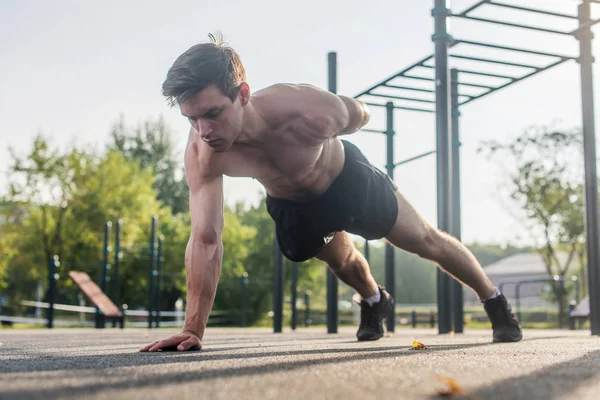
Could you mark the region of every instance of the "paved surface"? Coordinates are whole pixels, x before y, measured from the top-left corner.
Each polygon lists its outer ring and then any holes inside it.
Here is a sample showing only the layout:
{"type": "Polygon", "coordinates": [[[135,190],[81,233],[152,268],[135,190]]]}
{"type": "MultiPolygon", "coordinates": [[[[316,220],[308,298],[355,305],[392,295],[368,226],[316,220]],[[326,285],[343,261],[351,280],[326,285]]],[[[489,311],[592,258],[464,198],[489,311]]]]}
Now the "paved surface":
{"type": "Polygon", "coordinates": [[[439,335],[433,330],[400,329],[392,336],[370,343],[356,343],[353,329],[342,329],[339,334],[329,335],[320,328],[273,334],[269,329],[211,329],[207,331],[204,350],[197,352],[138,353],[137,349],[148,342],[176,332],[172,330],[108,329],[104,331],[86,330],[0,330],[0,399],[207,399],[361,399],[438,399],[437,391],[447,387],[437,376],[452,378],[465,392],[465,399],[600,399],[600,337],[591,336],[588,331],[525,331],[525,340],[515,344],[491,344],[491,332],[487,330],[471,330],[462,335],[439,335]],[[414,339],[426,344],[425,350],[411,350],[414,339]]]}

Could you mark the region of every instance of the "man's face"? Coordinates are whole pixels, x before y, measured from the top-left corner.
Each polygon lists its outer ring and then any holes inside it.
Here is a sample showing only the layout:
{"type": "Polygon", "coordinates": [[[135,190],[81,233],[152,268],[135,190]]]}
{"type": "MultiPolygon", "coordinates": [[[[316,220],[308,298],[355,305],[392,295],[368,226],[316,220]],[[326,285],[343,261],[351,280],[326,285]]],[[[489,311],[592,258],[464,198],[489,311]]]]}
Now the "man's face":
{"type": "Polygon", "coordinates": [[[182,115],[187,117],[193,127],[198,133],[201,139],[216,152],[222,152],[228,150],[241,132],[242,111],[242,107],[239,100],[232,102],[230,98],[226,96],[215,86],[211,86],[202,90],[192,97],[180,105],[182,115]]]}

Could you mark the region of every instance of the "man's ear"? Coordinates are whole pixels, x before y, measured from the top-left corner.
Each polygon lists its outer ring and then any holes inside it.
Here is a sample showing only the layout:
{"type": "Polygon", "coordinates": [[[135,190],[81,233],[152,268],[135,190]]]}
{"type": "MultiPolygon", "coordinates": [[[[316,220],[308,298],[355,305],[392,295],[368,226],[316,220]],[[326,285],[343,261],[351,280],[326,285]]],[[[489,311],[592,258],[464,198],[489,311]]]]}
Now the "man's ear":
{"type": "Polygon", "coordinates": [[[244,106],[249,102],[250,96],[250,88],[248,84],[249,83],[243,82],[240,86],[238,96],[240,100],[242,106],[244,106]]]}

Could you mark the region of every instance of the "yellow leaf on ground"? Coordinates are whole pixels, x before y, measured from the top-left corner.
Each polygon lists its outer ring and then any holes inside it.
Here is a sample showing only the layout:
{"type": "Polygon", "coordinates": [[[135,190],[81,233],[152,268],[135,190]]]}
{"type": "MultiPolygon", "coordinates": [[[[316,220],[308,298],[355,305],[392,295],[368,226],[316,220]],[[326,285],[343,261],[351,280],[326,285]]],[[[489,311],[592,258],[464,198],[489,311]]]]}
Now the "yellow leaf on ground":
{"type": "Polygon", "coordinates": [[[413,341],[412,347],[414,350],[418,350],[425,349],[425,345],[424,344],[417,341],[413,341]]]}

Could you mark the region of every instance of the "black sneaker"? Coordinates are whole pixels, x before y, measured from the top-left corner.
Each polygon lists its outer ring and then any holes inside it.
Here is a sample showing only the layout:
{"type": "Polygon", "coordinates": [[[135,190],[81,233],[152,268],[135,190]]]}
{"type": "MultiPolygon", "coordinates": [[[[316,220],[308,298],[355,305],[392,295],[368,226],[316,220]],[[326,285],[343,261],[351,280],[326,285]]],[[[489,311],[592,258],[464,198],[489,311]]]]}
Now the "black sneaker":
{"type": "Polygon", "coordinates": [[[484,308],[492,324],[493,332],[493,342],[516,342],[522,340],[522,332],[519,323],[511,310],[511,307],[508,303],[506,298],[502,293],[498,297],[484,301],[484,308]]]}
{"type": "Polygon", "coordinates": [[[395,303],[393,297],[386,291],[384,287],[379,286],[381,297],[380,301],[370,306],[366,301],[361,300],[359,304],[361,308],[361,321],[356,335],[359,341],[372,341],[380,339],[384,334],[383,321],[394,307],[395,303]]]}

